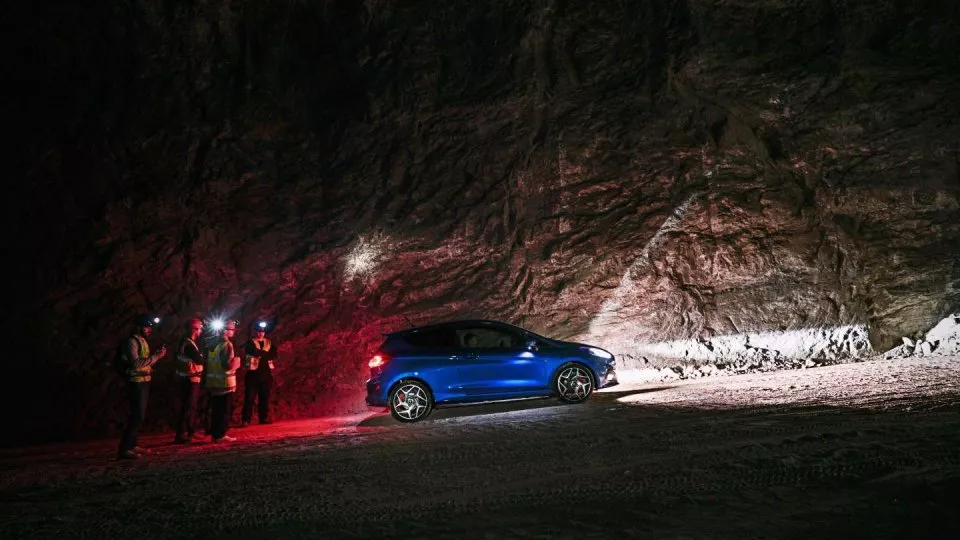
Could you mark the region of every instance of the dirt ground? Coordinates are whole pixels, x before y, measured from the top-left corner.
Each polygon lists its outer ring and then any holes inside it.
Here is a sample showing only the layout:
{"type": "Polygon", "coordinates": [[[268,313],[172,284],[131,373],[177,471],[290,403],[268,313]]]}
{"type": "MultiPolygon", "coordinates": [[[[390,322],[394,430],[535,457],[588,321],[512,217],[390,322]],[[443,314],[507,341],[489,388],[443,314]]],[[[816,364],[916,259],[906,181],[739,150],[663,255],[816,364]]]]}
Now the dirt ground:
{"type": "Polygon", "coordinates": [[[143,437],[154,454],[138,462],[114,462],[115,441],[0,450],[0,535],[4,538],[288,538],[376,538],[399,537],[462,538],[960,538],[960,358],[946,358],[864,362],[805,370],[652,384],[634,382],[597,393],[586,405],[566,406],[549,399],[438,410],[426,422],[401,426],[382,414],[288,422],[232,430],[241,440],[230,444],[201,443],[185,447],[168,444],[173,435],[143,437]]]}

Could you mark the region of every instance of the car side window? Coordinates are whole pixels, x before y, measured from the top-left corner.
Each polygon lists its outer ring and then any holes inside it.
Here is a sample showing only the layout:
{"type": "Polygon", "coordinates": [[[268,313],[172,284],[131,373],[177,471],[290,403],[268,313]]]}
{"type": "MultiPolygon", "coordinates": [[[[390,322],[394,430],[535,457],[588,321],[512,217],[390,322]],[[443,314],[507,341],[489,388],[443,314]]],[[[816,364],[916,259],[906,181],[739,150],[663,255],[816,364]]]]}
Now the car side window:
{"type": "Polygon", "coordinates": [[[522,347],[523,343],[520,335],[516,333],[495,328],[479,327],[466,327],[457,330],[458,346],[467,349],[495,349],[510,350],[522,347]]]}
{"type": "Polygon", "coordinates": [[[405,336],[406,341],[415,347],[422,348],[455,348],[460,346],[456,332],[450,329],[435,329],[431,330],[417,331],[405,336]]]}
{"type": "Polygon", "coordinates": [[[543,339],[539,339],[532,336],[528,338],[537,342],[537,347],[540,349],[550,349],[557,348],[552,343],[547,341],[543,339]]]}

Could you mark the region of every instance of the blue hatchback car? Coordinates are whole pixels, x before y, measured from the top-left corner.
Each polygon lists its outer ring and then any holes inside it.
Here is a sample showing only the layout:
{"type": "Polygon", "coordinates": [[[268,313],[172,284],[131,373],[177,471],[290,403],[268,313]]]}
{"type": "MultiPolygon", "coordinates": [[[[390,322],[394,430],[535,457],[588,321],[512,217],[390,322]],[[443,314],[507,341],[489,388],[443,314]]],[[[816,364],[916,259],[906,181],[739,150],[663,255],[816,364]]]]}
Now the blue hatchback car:
{"type": "Polygon", "coordinates": [[[594,390],[617,384],[614,356],[607,351],[589,345],[550,339],[518,327],[494,321],[477,320],[454,322],[415,328],[389,334],[369,362],[370,378],[366,383],[368,406],[389,407],[394,418],[402,422],[414,422],[426,418],[434,407],[554,395],[564,402],[579,403],[587,400],[594,390]]]}

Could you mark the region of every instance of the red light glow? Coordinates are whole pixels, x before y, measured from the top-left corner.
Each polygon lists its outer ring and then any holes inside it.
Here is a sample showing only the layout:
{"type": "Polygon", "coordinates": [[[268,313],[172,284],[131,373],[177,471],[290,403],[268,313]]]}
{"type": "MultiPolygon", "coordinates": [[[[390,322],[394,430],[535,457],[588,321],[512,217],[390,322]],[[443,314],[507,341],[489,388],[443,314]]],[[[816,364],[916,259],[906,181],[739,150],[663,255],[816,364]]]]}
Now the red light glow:
{"type": "Polygon", "coordinates": [[[385,364],[387,360],[383,356],[378,354],[374,356],[369,362],[369,367],[372,368],[379,367],[385,364]]]}

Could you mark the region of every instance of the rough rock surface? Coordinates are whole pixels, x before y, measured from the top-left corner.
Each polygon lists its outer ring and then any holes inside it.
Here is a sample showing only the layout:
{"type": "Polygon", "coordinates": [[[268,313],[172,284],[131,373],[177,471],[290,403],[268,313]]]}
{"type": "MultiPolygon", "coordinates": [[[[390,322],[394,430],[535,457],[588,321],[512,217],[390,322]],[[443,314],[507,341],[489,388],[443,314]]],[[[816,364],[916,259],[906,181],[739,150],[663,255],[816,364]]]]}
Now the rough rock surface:
{"type": "MultiPolygon", "coordinates": [[[[30,351],[8,374],[36,389],[27,404],[36,413],[6,432],[17,437],[64,437],[113,432],[122,415],[122,395],[103,364],[132,314],[149,309],[167,318],[155,341],[175,342],[177,326],[197,310],[249,319],[263,313],[278,317],[281,342],[277,395],[280,417],[356,409],[365,360],[384,330],[452,318],[481,317],[510,321],[553,336],[590,340],[633,358],[657,342],[776,332],[863,327],[875,350],[886,350],[902,336],[924,331],[958,307],[960,227],[960,19],[956,3],[836,0],[466,1],[397,2],[388,0],[302,2],[135,0],[82,7],[78,3],[44,6],[42,21],[29,2],[11,7],[12,72],[19,75],[5,115],[23,126],[13,162],[19,182],[8,192],[13,281],[8,324],[30,351]]],[[[173,416],[172,367],[158,375],[148,416],[159,427],[173,416]]]]}
{"type": "Polygon", "coordinates": [[[620,380],[638,381],[686,379],[717,375],[731,375],[787,369],[803,369],[867,358],[873,354],[865,328],[861,326],[847,326],[829,329],[824,328],[787,331],[776,331],[696,339],[634,344],[632,348],[640,353],[620,355],[620,380]]]}
{"type": "Polygon", "coordinates": [[[955,356],[960,355],[960,313],[955,313],[942,320],[921,338],[913,339],[904,336],[900,345],[884,353],[883,358],[888,359],[899,359],[913,357],[942,356],[955,356]]]}

